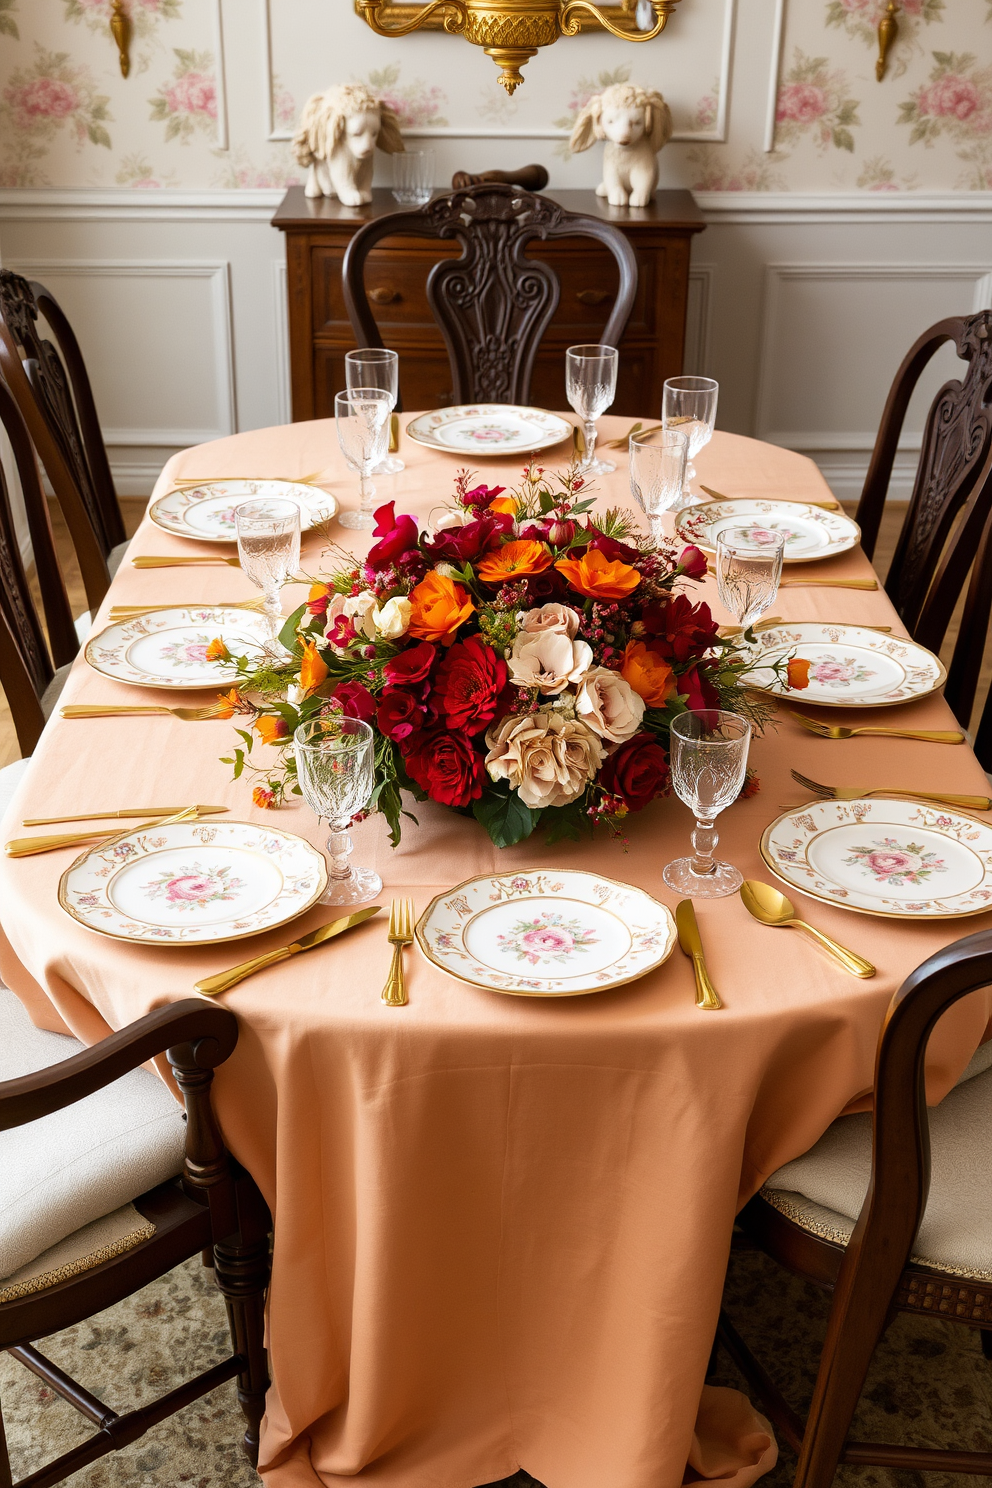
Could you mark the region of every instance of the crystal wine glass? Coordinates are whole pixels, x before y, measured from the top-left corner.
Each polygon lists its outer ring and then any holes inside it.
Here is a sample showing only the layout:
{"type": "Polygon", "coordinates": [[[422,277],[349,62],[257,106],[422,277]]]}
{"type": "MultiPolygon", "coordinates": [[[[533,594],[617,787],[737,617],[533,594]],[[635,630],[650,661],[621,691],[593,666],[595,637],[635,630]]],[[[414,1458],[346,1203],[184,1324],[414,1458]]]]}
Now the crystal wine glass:
{"type": "Polygon", "coordinates": [[[358,510],[346,510],[338,518],[342,526],[353,529],[370,529],[374,527],[373,502],[376,490],[369,477],[387,453],[390,394],[385,388],[353,388],[335,395],[335,417],[339,442],[346,459],[360,472],[360,505],[358,510]]]}
{"type": "Polygon", "coordinates": [[[282,616],[280,590],[297,572],[300,560],[301,528],[300,508],[295,502],[281,498],[261,498],[240,504],[234,511],[240,566],[251,582],[263,591],[266,616],[272,641],[278,637],[282,616]]]}
{"type": "Polygon", "coordinates": [[[684,494],[688,499],[683,505],[693,504],[697,499],[689,492],[689,483],[697,474],[692,461],[711,438],[716,418],[719,384],[714,380],[706,377],[686,375],[667,379],[663,386],[662,422],[665,428],[679,428],[688,435],[689,446],[684,494]]]}
{"type": "Polygon", "coordinates": [[[674,860],[664,868],[663,879],[670,887],[689,897],[713,898],[726,896],[738,889],[744,877],[733,865],[713,859],[719,836],[713,824],[718,813],[735,801],[744,783],[751,730],[747,720],[731,712],[715,710],[682,713],[673,720],[670,731],[670,760],[673,789],[694,814],[697,822],[692,835],[693,856],[674,860]]]}
{"type": "Polygon", "coordinates": [[[747,529],[727,529],[717,534],[716,557],[717,579],[720,601],[745,629],[750,626],[771,607],[777,597],[784,559],[785,533],[755,526],[747,529]]]}
{"type": "MultiPolygon", "coordinates": [[[[390,395],[390,416],[395,408],[398,396],[398,353],[388,349],[367,348],[349,351],[345,357],[346,384],[348,389],[371,388],[384,388],[390,395]]],[[[373,471],[374,475],[391,475],[399,473],[405,469],[404,461],[388,453],[373,471]]]]}
{"type": "Polygon", "coordinates": [[[615,397],[619,355],[615,348],[597,344],[583,344],[568,348],[566,355],[566,388],[569,404],[583,422],[585,452],[578,468],[581,475],[609,474],[617,468],[613,462],[597,460],[594,455],[597,433],[595,421],[610,407],[615,397]]]}
{"type": "Polygon", "coordinates": [[[393,155],[393,181],[392,194],[397,201],[405,205],[422,205],[429,201],[434,190],[435,156],[433,151],[402,151],[393,155]]]}
{"type": "Polygon", "coordinates": [[[663,430],[644,436],[632,435],[629,440],[629,479],[632,493],[649,519],[653,539],[657,542],[662,539],[660,516],[677,505],[682,493],[688,448],[688,436],[677,430],[663,430]]]}
{"type": "Polygon", "coordinates": [[[296,729],[293,735],[299,787],[308,805],[329,824],[330,834],[325,845],[329,860],[329,881],[320,903],[338,905],[364,903],[380,892],[383,883],[375,870],[354,866],[348,861],[353,845],[347,830],[356,814],[366,806],[374,785],[374,732],[368,723],[358,719],[339,715],[313,718],[296,729]]]}

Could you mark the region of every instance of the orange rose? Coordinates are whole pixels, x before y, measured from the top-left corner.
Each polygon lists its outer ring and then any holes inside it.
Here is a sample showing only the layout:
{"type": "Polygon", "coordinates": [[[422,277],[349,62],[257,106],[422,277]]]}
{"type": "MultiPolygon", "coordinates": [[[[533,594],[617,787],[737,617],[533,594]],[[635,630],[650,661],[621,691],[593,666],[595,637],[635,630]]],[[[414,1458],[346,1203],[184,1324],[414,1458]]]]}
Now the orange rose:
{"type": "Polygon", "coordinates": [[[790,659],[787,663],[787,685],[790,689],[801,690],[809,687],[809,672],[811,664],[810,660],[797,657],[790,659]]]}
{"type": "Polygon", "coordinates": [[[561,559],[555,565],[574,590],[595,600],[624,599],[639,585],[641,576],[634,568],[617,560],[609,562],[599,549],[592,548],[580,559],[561,559]]]}
{"type": "Polygon", "coordinates": [[[534,575],[546,570],[552,564],[552,555],[544,544],[530,540],[510,542],[484,558],[475,566],[479,577],[487,582],[501,585],[509,580],[534,575]]]}
{"type": "Polygon", "coordinates": [[[635,693],[639,695],[648,707],[664,707],[666,701],[676,690],[675,678],[671,666],[655,651],[642,641],[630,641],[625,649],[621,675],[635,693]]]}
{"type": "Polygon", "coordinates": [[[212,660],[225,661],[230,660],[230,653],[225,643],[222,638],[215,638],[209,642],[206,651],[206,660],[212,660]]]}
{"type": "Polygon", "coordinates": [[[494,499],[486,510],[491,513],[506,514],[515,516],[518,508],[516,499],[512,497],[505,496],[494,499]]]}
{"type": "Polygon", "coordinates": [[[412,607],[408,635],[414,638],[449,645],[455,640],[458,629],[476,609],[466,590],[446,576],[432,571],[410,592],[409,599],[412,607]]]}
{"type": "Polygon", "coordinates": [[[289,729],[282,717],[270,715],[264,715],[256,720],[254,726],[262,741],[267,744],[274,744],[289,736],[289,729]]]}
{"type": "Polygon", "coordinates": [[[300,685],[306,694],[312,694],[328,676],[329,669],[318,653],[316,640],[303,641],[303,656],[300,669],[300,685]]]}

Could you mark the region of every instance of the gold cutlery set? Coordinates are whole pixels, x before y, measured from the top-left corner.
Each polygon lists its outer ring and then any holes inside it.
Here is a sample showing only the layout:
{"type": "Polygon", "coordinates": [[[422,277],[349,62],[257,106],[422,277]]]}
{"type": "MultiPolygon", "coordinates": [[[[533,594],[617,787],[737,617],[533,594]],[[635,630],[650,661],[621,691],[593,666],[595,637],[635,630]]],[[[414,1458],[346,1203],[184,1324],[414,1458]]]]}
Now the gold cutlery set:
{"type": "Polygon", "coordinates": [[[178,707],[158,705],[69,704],[59,708],[59,717],[66,719],[75,719],[114,716],[145,716],[170,715],[182,721],[195,722],[221,718],[228,716],[219,703],[196,708],[178,707]]]}

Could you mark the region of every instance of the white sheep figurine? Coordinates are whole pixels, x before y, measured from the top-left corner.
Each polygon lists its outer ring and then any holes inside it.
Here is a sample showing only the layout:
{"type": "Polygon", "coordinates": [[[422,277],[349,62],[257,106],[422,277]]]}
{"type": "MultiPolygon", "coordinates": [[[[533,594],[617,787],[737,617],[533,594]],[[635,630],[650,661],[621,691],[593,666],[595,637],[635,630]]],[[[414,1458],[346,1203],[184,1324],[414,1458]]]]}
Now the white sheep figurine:
{"type": "Polygon", "coordinates": [[[293,152],[298,164],[309,168],[304,192],[307,197],[336,196],[344,205],[357,206],[371,202],[375,147],[391,154],[405,151],[396,114],[362,84],[343,84],[312,96],[304,107],[293,143],[293,152]]]}
{"type": "Polygon", "coordinates": [[[611,206],[647,206],[653,198],[659,175],[657,153],[669,140],[673,127],[670,109],[661,94],[630,83],[614,84],[591,98],[576,119],[569,143],[571,153],[586,151],[597,140],[606,140],[603,169],[604,178],[595,193],[606,198],[611,206]]]}

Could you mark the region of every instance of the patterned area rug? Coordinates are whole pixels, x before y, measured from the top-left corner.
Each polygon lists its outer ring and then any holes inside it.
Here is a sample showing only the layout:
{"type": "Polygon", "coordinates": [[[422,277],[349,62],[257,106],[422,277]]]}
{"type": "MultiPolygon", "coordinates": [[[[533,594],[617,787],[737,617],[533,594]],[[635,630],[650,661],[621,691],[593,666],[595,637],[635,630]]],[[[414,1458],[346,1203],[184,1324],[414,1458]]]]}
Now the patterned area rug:
{"type": "MultiPolygon", "coordinates": [[[[148,1401],[219,1359],[229,1346],[224,1308],[209,1271],[193,1260],[120,1305],[41,1344],[43,1352],[119,1411],[148,1401]]],[[[992,1451],[992,1363],[983,1358],[977,1330],[903,1316],[896,1320],[877,1355],[857,1417],[857,1436],[910,1444],[992,1451]]],[[[243,1427],[231,1382],[158,1426],[139,1442],[74,1475],[71,1488],[258,1488],[259,1479],[242,1458],[238,1445],[243,1427]]],[[[827,1309],[822,1293],[794,1279],[757,1254],[734,1255],[726,1304],[739,1330],[798,1408],[809,1400],[827,1309]]],[[[0,1355],[0,1391],[15,1481],[89,1435],[87,1423],[43,1383],[6,1354],[0,1355]]],[[[965,1481],[956,1475],[842,1468],[835,1482],[842,1488],[957,1488],[965,1481]]],[[[763,1480],[764,1488],[788,1488],[796,1465],[786,1450],[775,1470],[763,1480]]],[[[722,1356],[713,1383],[742,1386],[732,1367],[722,1356]]],[[[542,1488],[525,1471],[490,1488],[542,1488]]],[[[547,1488],[572,1488],[556,1482],[547,1488]]]]}

